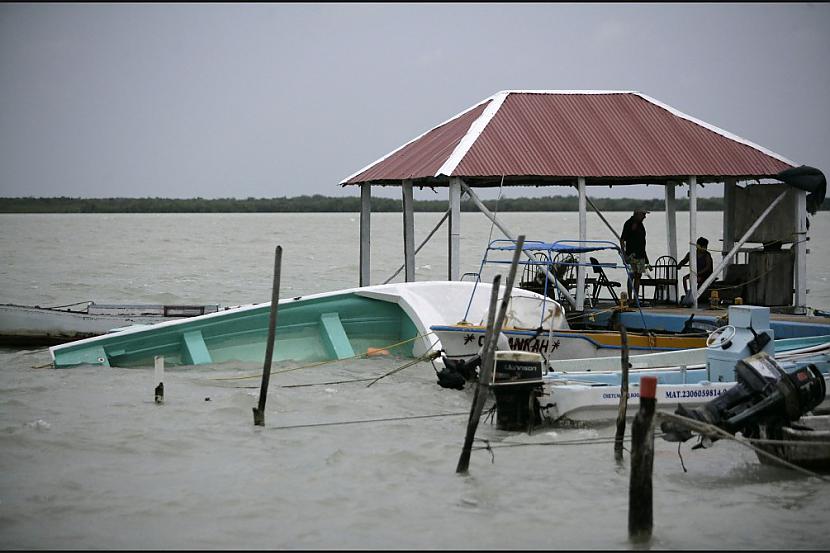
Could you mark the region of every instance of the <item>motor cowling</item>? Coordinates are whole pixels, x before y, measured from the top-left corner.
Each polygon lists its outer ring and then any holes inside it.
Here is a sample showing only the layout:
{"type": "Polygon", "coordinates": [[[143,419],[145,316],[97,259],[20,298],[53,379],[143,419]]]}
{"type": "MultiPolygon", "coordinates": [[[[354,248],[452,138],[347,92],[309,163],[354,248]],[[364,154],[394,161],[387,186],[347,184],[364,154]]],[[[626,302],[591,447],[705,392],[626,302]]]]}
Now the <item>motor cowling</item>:
{"type": "MultiPolygon", "coordinates": [[[[796,420],[822,403],[826,394],[826,385],[823,375],[813,363],[787,371],[772,357],[763,351],[739,361],[735,366],[736,384],[718,397],[696,409],[689,410],[679,405],[676,414],[716,426],[732,434],[739,432],[746,436],[755,435],[758,425],[784,425],[796,420]]],[[[685,441],[692,437],[692,432],[680,421],[663,421],[661,428],[667,441],[685,441]]]]}

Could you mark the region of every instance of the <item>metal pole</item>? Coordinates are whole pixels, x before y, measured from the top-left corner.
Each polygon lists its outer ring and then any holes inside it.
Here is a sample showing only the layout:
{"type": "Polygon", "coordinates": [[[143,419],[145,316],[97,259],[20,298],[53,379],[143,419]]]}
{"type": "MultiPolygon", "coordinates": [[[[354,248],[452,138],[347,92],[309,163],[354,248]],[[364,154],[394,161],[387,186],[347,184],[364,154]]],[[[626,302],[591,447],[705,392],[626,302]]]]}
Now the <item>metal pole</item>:
{"type": "Polygon", "coordinates": [[[618,462],[622,460],[623,454],[623,443],[625,432],[629,386],[629,352],[626,327],[621,324],[619,329],[621,338],[621,387],[617,421],[616,422],[616,430],[614,450],[615,454],[615,458],[618,462]]]}
{"type": "MultiPolygon", "coordinates": [[[[462,187],[484,215],[490,219],[504,234],[509,239],[514,240],[512,233],[505,227],[501,223],[486,207],[468,186],[462,181],[462,187]]],[[[550,271],[546,269],[547,276],[555,285],[572,307],[576,308],[576,300],[572,297],[568,291],[550,271]]],[[[531,254],[522,251],[528,258],[532,260],[531,254]]]]}
{"type": "Polygon", "coordinates": [[[254,424],[260,426],[264,426],[265,412],[265,407],[270,376],[275,337],[275,332],[277,320],[281,267],[282,247],[277,245],[275,255],[274,276],[271,301],[268,334],[258,407],[253,407],[254,424]]]}
{"type": "Polygon", "coordinates": [[[697,219],[697,181],[696,176],[689,176],[689,215],[690,219],[689,230],[689,257],[690,277],[689,281],[691,294],[693,299],[693,308],[698,309],[698,302],[697,265],[696,261],[697,219]]]}
{"type": "Polygon", "coordinates": [[[404,180],[402,183],[402,200],[403,222],[404,251],[405,279],[406,283],[415,281],[415,264],[414,241],[414,224],[413,201],[413,187],[412,180],[404,180]]]}
{"type": "MultiPolygon", "coordinates": [[[[450,210],[447,210],[441,219],[427,236],[415,250],[413,254],[417,254],[422,248],[431,238],[435,233],[442,225],[450,215],[450,210]]],[[[405,267],[405,265],[401,265],[392,275],[383,282],[383,284],[387,284],[399,274],[405,267]]]]}
{"type": "Polygon", "coordinates": [[[359,276],[359,286],[370,286],[370,264],[371,242],[370,222],[371,220],[371,185],[365,183],[361,185],[361,204],[360,227],[359,276]]]}
{"type": "Polygon", "coordinates": [[[616,238],[618,242],[622,240],[619,235],[616,231],[611,225],[605,218],[597,207],[587,195],[586,195],[585,199],[587,202],[595,211],[600,218],[605,224],[616,238]]]}
{"type": "MultiPolygon", "coordinates": [[[[587,200],[585,177],[578,177],[578,186],[579,222],[579,240],[583,242],[587,240],[587,227],[586,198],[587,200]]],[[[585,259],[586,255],[584,251],[578,254],[579,264],[577,267],[577,287],[576,296],[577,310],[581,311],[584,310],[585,298],[585,282],[586,274],[585,259]]]]}
{"type": "MultiPolygon", "coordinates": [[[[727,265],[734,256],[739,248],[748,240],[751,235],[776,205],[782,201],[785,196],[787,191],[785,190],[776,198],[758,218],[754,224],[748,229],[742,237],[733,247],[728,254],[724,257],[719,265],[713,270],[712,274],[700,287],[698,291],[698,298],[718,276],[723,268],[727,265]]],[[[690,266],[693,259],[696,266],[696,258],[694,254],[690,254],[690,266]]],[[[690,281],[693,279],[690,276],[690,281]]]]}

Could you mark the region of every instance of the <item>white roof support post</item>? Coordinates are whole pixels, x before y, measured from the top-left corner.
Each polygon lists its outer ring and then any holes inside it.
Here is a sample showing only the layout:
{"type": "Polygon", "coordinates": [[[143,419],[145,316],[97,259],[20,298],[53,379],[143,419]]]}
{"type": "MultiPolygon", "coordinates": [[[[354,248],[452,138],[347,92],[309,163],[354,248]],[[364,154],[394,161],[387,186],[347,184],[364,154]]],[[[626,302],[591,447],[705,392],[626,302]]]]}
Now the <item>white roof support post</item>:
{"type": "Polygon", "coordinates": [[[370,246],[371,248],[370,233],[371,203],[371,191],[370,184],[365,183],[360,185],[361,189],[360,235],[360,246],[359,255],[360,259],[359,276],[359,286],[370,286],[370,246]]]}
{"type": "MultiPolygon", "coordinates": [[[[734,245],[735,237],[735,219],[736,207],[735,202],[737,185],[735,178],[726,178],[724,181],[724,197],[723,220],[723,235],[722,258],[726,258],[727,253],[731,251],[734,245]]],[[[724,271],[733,261],[731,257],[729,262],[724,265],[724,271]]]]}
{"type": "MultiPolygon", "coordinates": [[[[666,219],[667,249],[668,255],[679,261],[678,255],[677,240],[676,209],[676,184],[670,183],[665,186],[665,213],[666,219]]],[[[677,301],[678,282],[676,281],[673,288],[670,290],[669,297],[670,301],[677,301]]]]}
{"type": "MultiPolygon", "coordinates": [[[[578,177],[578,186],[579,226],[579,240],[583,241],[587,240],[587,204],[586,185],[584,177],[578,177]]],[[[585,271],[585,252],[579,254],[579,264],[577,268],[576,310],[580,311],[584,310],[585,298],[585,280],[586,276],[585,271]]]]}
{"type": "Polygon", "coordinates": [[[689,176],[689,215],[690,219],[689,230],[689,257],[690,277],[689,281],[690,289],[690,293],[693,299],[693,308],[698,309],[697,263],[696,247],[697,233],[697,181],[696,176],[689,176]]]}
{"type": "Polygon", "coordinates": [[[459,280],[460,276],[460,229],[461,217],[460,204],[462,180],[458,177],[452,177],[449,184],[448,195],[450,213],[448,235],[448,280],[452,281],[459,280]]]}
{"type": "Polygon", "coordinates": [[[665,186],[665,211],[666,221],[667,243],[667,251],[669,255],[679,261],[677,243],[676,204],[676,184],[670,183],[665,186]]]}
{"type": "Polygon", "coordinates": [[[793,275],[794,295],[794,305],[797,313],[802,313],[806,312],[807,302],[807,285],[806,281],[807,249],[807,219],[806,200],[807,192],[803,190],[792,189],[796,196],[795,209],[796,233],[792,247],[794,251],[794,271],[793,275]]]}
{"type": "Polygon", "coordinates": [[[405,282],[415,282],[415,257],[414,234],[414,211],[413,188],[412,180],[402,180],[402,200],[403,222],[404,252],[405,278],[405,282]]]}
{"type": "MultiPolygon", "coordinates": [[[[492,221],[494,225],[498,227],[507,238],[511,240],[516,240],[514,236],[495,216],[492,212],[490,212],[473,191],[467,185],[462,182],[462,186],[464,190],[470,198],[476,205],[481,212],[483,214],[492,221]]],[[[552,282],[572,307],[576,308],[576,303],[574,299],[568,291],[550,271],[546,269],[546,273],[550,282],[552,282]]],[[[533,260],[532,255],[523,249],[523,252],[527,258],[533,260]]]]}

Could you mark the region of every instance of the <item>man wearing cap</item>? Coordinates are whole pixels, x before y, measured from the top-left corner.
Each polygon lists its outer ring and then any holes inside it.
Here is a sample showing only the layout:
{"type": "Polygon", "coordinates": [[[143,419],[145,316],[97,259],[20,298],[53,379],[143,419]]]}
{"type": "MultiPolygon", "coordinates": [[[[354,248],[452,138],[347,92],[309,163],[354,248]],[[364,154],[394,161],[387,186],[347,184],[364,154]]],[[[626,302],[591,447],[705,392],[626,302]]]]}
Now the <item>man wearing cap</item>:
{"type": "Polygon", "coordinates": [[[634,295],[632,295],[632,283],[628,282],[628,292],[630,299],[639,295],[640,279],[648,264],[648,257],[646,251],[646,232],[643,222],[649,211],[643,208],[636,208],[630,218],[624,223],[622,233],[620,239],[620,244],[632,273],[634,295]]]}

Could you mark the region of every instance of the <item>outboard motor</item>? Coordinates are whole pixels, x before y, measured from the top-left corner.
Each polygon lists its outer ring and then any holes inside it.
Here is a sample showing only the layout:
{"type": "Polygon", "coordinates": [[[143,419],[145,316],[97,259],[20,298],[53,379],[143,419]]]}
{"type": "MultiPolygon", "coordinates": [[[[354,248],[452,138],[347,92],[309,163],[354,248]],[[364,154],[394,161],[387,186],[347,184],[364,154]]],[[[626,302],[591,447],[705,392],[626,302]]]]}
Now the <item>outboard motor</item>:
{"type": "MultiPolygon", "coordinates": [[[[732,434],[739,432],[748,437],[757,435],[757,425],[783,425],[796,420],[822,403],[826,393],[826,385],[823,375],[814,364],[802,366],[790,372],[786,371],[774,358],[763,351],[737,362],[735,367],[736,385],[718,397],[696,409],[688,410],[679,404],[676,414],[716,426],[732,434]]],[[[692,437],[692,432],[681,422],[665,421],[660,425],[666,441],[685,441],[692,437]]]]}
{"type": "Polygon", "coordinates": [[[541,423],[541,410],[538,399],[543,390],[542,369],[543,357],[537,353],[514,351],[496,351],[492,387],[496,401],[496,425],[499,430],[529,430],[532,426],[541,423]]]}
{"type": "Polygon", "coordinates": [[[481,364],[481,356],[478,354],[466,360],[462,359],[451,359],[447,357],[445,352],[441,350],[442,359],[444,366],[439,373],[437,371],[438,383],[441,387],[446,388],[461,390],[466,382],[472,382],[478,380],[478,370],[481,364]]]}

